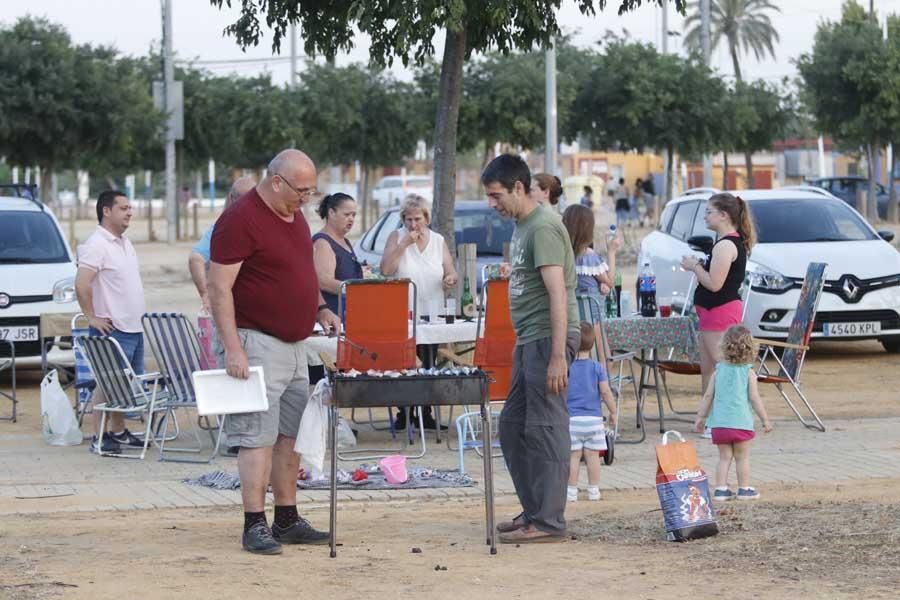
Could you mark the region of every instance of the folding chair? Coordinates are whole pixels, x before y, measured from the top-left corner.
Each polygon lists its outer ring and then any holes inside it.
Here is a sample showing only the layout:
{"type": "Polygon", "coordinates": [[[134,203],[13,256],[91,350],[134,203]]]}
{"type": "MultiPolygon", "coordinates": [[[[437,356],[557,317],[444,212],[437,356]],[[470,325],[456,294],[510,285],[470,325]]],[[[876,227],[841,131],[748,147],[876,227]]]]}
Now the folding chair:
{"type": "MultiPolygon", "coordinates": [[[[9,416],[4,416],[0,417],[0,421],[7,420],[15,423],[17,420],[17,407],[18,401],[16,395],[16,376],[15,353],[15,347],[12,341],[4,339],[0,339],[0,343],[5,344],[8,348],[8,356],[4,356],[0,355],[0,373],[6,370],[10,370],[11,383],[10,392],[0,391],[0,396],[10,400],[12,404],[11,412],[9,416]]],[[[4,347],[0,344],[0,348],[4,347]]]]}
{"type": "Polygon", "coordinates": [[[160,461],[192,463],[211,463],[217,455],[221,441],[225,416],[216,418],[216,427],[210,427],[208,417],[197,417],[192,430],[196,443],[196,447],[166,447],[169,416],[177,423],[176,409],[196,410],[197,406],[192,377],[193,372],[202,370],[203,355],[197,334],[190,320],[182,313],[147,313],[142,316],[143,329],[158,365],[168,396],[167,404],[168,412],[163,416],[162,430],[159,443],[160,461]],[[199,453],[203,449],[198,429],[204,429],[209,433],[213,443],[213,451],[208,458],[197,459],[168,457],[165,452],[199,453]],[[205,427],[200,424],[202,418],[208,423],[205,427]],[[213,429],[217,429],[218,433],[213,435],[213,429]]]}
{"type": "MultiPolygon", "coordinates": [[[[484,277],[480,301],[483,310],[479,311],[476,323],[476,339],[473,359],[470,363],[451,351],[444,349],[439,350],[439,355],[452,363],[460,365],[473,364],[490,375],[491,379],[488,385],[488,394],[491,402],[505,402],[508,396],[512,378],[512,360],[517,338],[511,319],[507,279],[484,277]]],[[[464,473],[464,450],[473,449],[481,456],[484,443],[481,439],[481,412],[467,410],[455,420],[458,437],[459,473],[464,473]]],[[[499,448],[499,438],[492,442],[493,448],[499,448]]],[[[491,419],[499,418],[499,413],[492,411],[491,419]]],[[[448,449],[453,450],[449,436],[447,440],[448,449]]],[[[453,421],[451,406],[449,420],[453,421]]]]}
{"type": "Polygon", "coordinates": [[[785,342],[769,340],[756,340],[760,347],[760,364],[757,374],[758,382],[774,385],[796,416],[805,427],[823,432],[826,428],[801,389],[800,377],[814,324],[817,310],[824,284],[826,263],[810,263],[802,285],[796,310],[785,342]],[[815,422],[811,422],[802,416],[786,392],[785,386],[790,386],[801,401],[815,422]],[[769,361],[775,361],[775,366],[769,368],[769,361]],[[776,353],[776,349],[782,349],[781,357],[776,353]]]}
{"type": "Polygon", "coordinates": [[[85,315],[78,313],[71,319],[71,333],[73,341],[73,350],[75,362],[75,381],[74,386],[76,390],[76,413],[80,427],[83,421],[84,415],[91,412],[91,403],[92,393],[96,383],[89,363],[79,343],[79,339],[89,335],[89,327],[76,327],[79,319],[86,319],[85,315]]]}
{"type": "MultiPolygon", "coordinates": [[[[414,283],[406,279],[386,280],[347,280],[342,283],[339,299],[339,313],[344,315],[344,330],[337,342],[337,369],[341,371],[357,370],[364,373],[372,369],[384,371],[416,368],[416,346],[415,342],[416,314],[416,289],[414,283]],[[410,317],[412,317],[412,328],[410,333],[410,317]]],[[[420,458],[426,454],[425,434],[422,411],[419,411],[419,425],[422,447],[421,453],[408,458],[420,458]]],[[[345,455],[353,455],[380,452],[380,449],[354,449],[345,451],[345,455]]],[[[352,456],[355,460],[375,459],[386,455],[372,454],[365,456],[352,456]]],[[[389,420],[392,436],[394,435],[393,422],[389,412],[389,420]]],[[[338,451],[338,458],[345,460],[349,459],[338,451]]]]}
{"type": "Polygon", "coordinates": [[[592,304],[601,315],[603,308],[597,299],[586,295],[576,295],[580,319],[595,325],[600,332],[600,338],[595,341],[595,346],[591,352],[592,358],[599,361],[601,355],[599,348],[603,348],[608,361],[612,362],[617,369],[615,376],[610,368],[609,381],[616,397],[616,412],[621,415],[620,408],[621,404],[623,383],[631,383],[636,403],[636,425],[641,431],[640,438],[633,440],[619,440],[619,421],[618,419],[614,429],[615,440],[622,444],[641,443],[645,438],[643,418],[634,367],[635,353],[612,349],[609,346],[605,326],[602,320],[598,323],[593,320],[591,308],[592,304]],[[627,362],[629,372],[627,376],[625,373],[625,366],[627,362]]]}
{"type": "Polygon", "coordinates": [[[89,363],[98,387],[104,393],[106,402],[94,406],[94,410],[101,411],[100,438],[105,431],[107,413],[139,413],[145,417],[144,445],[139,456],[116,453],[105,453],[99,448],[98,455],[143,459],[152,437],[151,430],[154,414],[168,410],[166,403],[169,393],[159,390],[160,373],[136,375],[130,365],[127,357],[119,344],[113,337],[83,336],[77,339],[76,343],[80,345],[89,363]],[[150,392],[146,389],[144,383],[153,383],[150,392]]]}

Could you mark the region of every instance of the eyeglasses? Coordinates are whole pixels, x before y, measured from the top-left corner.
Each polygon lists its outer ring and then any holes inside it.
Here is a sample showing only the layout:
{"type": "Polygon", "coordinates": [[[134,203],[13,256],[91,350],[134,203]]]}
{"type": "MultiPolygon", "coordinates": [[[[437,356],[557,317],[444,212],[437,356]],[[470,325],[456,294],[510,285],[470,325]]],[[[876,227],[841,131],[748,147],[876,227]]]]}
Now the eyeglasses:
{"type": "Polygon", "coordinates": [[[316,187],[307,188],[303,188],[299,189],[294,187],[284,176],[278,173],[273,174],[278,177],[294,192],[301,198],[307,198],[313,195],[319,194],[316,187]]]}

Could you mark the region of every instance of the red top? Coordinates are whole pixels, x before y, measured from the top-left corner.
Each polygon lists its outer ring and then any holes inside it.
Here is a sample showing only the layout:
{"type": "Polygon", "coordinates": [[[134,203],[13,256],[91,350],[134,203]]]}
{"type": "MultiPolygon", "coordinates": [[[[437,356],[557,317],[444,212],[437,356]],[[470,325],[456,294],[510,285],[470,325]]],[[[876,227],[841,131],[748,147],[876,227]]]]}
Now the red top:
{"type": "Polygon", "coordinates": [[[308,224],[301,212],[296,213],[293,223],[285,222],[268,207],[254,188],[225,210],[216,223],[211,240],[211,261],[225,265],[243,262],[232,289],[237,327],[257,330],[289,343],[303,340],[311,334],[317,312],[319,289],[313,261],[313,248],[308,224]]]}

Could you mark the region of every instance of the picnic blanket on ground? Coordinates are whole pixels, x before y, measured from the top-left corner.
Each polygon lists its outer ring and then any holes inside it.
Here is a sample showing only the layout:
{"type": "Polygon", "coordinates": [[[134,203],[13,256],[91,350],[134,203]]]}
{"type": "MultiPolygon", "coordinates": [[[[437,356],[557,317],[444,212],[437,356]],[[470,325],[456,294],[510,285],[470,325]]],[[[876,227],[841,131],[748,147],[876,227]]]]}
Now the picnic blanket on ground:
{"type": "MultiPolygon", "coordinates": [[[[339,470],[337,474],[337,488],[342,490],[357,489],[372,489],[376,490],[463,487],[472,487],[476,484],[469,475],[461,474],[456,471],[437,470],[420,467],[409,468],[409,480],[402,484],[389,484],[380,472],[368,472],[364,464],[362,469],[367,471],[368,480],[353,482],[351,472],[339,470]]],[[[189,478],[181,481],[186,484],[225,490],[240,490],[239,474],[222,471],[214,471],[193,479],[189,478]]],[[[298,489],[320,489],[325,490],[329,488],[329,479],[324,478],[315,480],[298,480],[297,485],[298,489]]]]}

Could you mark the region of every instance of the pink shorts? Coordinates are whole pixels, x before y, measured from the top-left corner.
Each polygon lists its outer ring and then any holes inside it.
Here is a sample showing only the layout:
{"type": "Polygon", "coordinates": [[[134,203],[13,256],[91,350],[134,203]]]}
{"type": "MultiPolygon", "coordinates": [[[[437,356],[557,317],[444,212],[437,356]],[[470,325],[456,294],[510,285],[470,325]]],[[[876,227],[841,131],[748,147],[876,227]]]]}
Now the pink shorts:
{"type": "Polygon", "coordinates": [[[714,308],[708,309],[699,306],[695,307],[699,318],[699,330],[704,331],[725,332],[730,326],[742,323],[743,307],[742,300],[735,300],[714,308]]]}
{"type": "Polygon", "coordinates": [[[749,441],[754,439],[755,435],[754,431],[748,430],[728,428],[714,428],[711,429],[712,443],[718,445],[722,445],[749,441]]]}

